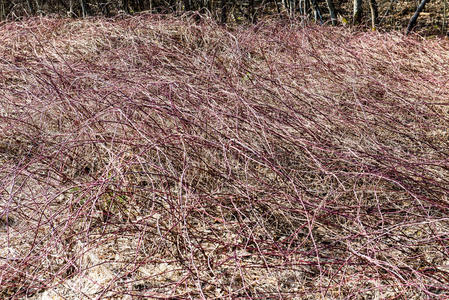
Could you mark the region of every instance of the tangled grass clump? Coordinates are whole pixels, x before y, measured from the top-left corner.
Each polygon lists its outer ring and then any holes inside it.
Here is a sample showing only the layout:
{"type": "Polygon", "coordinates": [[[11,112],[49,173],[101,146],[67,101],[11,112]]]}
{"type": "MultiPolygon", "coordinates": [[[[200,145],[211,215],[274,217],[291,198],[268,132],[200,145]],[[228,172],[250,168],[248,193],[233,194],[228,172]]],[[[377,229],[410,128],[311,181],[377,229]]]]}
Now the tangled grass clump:
{"type": "Polygon", "coordinates": [[[444,40],[425,40],[393,33],[356,33],[344,28],[331,28],[267,20],[251,27],[221,27],[205,17],[196,23],[188,18],[142,14],[135,17],[81,20],[34,18],[0,25],[0,204],[0,298],[60,297],[64,299],[187,298],[262,298],[329,299],[364,298],[443,299],[449,296],[449,82],[449,43],[444,40]]]}

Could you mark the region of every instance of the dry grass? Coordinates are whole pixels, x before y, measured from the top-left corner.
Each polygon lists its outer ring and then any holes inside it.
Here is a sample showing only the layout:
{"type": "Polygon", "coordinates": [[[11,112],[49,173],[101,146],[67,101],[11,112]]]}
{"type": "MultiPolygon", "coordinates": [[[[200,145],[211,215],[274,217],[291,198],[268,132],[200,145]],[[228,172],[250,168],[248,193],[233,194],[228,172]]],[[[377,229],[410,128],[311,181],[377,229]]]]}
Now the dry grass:
{"type": "Polygon", "coordinates": [[[0,186],[0,297],[18,299],[120,299],[159,298],[256,299],[260,298],[311,299],[402,299],[445,298],[449,296],[449,109],[449,43],[444,40],[424,40],[395,33],[354,33],[347,29],[311,26],[267,19],[254,27],[221,27],[205,17],[197,24],[190,19],[165,16],[143,15],[128,18],[76,20],[37,18],[0,25],[0,186]]]}

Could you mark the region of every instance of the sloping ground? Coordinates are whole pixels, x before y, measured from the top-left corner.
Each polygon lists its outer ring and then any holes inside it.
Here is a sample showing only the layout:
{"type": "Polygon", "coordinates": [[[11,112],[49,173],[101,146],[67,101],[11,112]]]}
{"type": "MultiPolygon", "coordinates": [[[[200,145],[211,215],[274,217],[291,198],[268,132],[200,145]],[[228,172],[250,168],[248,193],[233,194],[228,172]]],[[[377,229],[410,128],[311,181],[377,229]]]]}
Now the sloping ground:
{"type": "Polygon", "coordinates": [[[198,24],[189,19],[144,15],[132,18],[76,20],[39,18],[0,25],[0,161],[0,207],[0,298],[69,299],[195,298],[384,299],[389,297],[398,299],[447,298],[449,294],[449,42],[442,40],[427,41],[395,34],[353,33],[343,28],[320,27],[266,20],[252,28],[224,28],[205,18],[198,24]]]}

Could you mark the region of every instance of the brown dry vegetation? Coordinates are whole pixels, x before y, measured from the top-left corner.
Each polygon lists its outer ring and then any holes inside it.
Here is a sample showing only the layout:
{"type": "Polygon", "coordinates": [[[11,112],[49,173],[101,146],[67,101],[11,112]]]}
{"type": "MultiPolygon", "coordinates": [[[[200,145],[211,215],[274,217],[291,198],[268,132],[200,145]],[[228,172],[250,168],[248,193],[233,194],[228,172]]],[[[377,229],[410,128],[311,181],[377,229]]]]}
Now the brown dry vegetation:
{"type": "MultiPolygon", "coordinates": [[[[315,20],[312,10],[304,11],[304,0],[235,0],[229,1],[211,0],[107,0],[13,0],[0,0],[0,20],[17,20],[23,17],[49,15],[69,16],[79,18],[86,16],[113,16],[146,12],[160,13],[191,14],[201,13],[208,14],[217,20],[222,20],[222,3],[227,3],[226,9],[227,15],[226,20],[228,24],[243,23],[250,23],[268,15],[276,15],[280,18],[307,18],[311,21],[323,22],[327,25],[331,23],[327,2],[323,0],[316,0],[323,20],[315,20]],[[295,3],[296,10],[293,17],[290,13],[289,2],[295,3]],[[89,8],[82,9],[82,3],[87,4],[89,8]]],[[[405,31],[410,20],[421,1],[417,0],[376,0],[379,14],[379,22],[376,26],[376,30],[385,31],[405,31]]],[[[427,3],[413,31],[423,35],[436,35],[443,36],[448,34],[447,20],[448,8],[447,0],[434,1],[427,3]]],[[[346,25],[353,24],[353,0],[331,0],[334,4],[337,15],[341,16],[339,25],[346,25]]],[[[371,30],[370,1],[362,0],[362,6],[361,23],[356,25],[358,30],[371,30]]]]}
{"type": "Polygon", "coordinates": [[[449,297],[449,100],[449,43],[443,39],[425,40],[396,33],[352,32],[348,29],[312,26],[267,19],[253,27],[220,27],[206,17],[197,23],[187,19],[145,14],[130,18],[77,20],[37,18],[0,25],[0,294],[3,299],[138,299],[143,298],[270,299],[443,299],[449,297]]]}
{"type": "MultiPolygon", "coordinates": [[[[376,30],[385,31],[405,31],[409,22],[416,10],[418,5],[422,1],[408,0],[377,0],[379,12],[379,23],[376,30]]],[[[414,29],[414,32],[424,36],[429,36],[436,35],[443,36],[448,34],[448,20],[447,16],[448,12],[448,8],[444,9],[444,1],[430,1],[425,7],[424,11],[420,15],[417,23],[414,29]]],[[[335,1],[335,5],[339,10],[340,14],[350,21],[351,19],[353,7],[353,1],[342,0],[344,1],[335,1]]],[[[369,30],[371,26],[369,1],[363,1],[363,12],[362,25],[369,30]]],[[[327,12],[325,7],[322,8],[323,12],[327,12]]],[[[326,14],[326,21],[328,19],[326,14]]]]}

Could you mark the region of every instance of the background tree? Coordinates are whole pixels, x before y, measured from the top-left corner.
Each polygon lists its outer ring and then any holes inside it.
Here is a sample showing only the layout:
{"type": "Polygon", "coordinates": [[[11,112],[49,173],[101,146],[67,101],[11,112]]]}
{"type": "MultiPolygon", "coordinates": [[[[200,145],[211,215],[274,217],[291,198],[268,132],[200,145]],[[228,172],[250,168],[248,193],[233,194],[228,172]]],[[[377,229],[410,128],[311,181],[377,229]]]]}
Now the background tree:
{"type": "Polygon", "coordinates": [[[86,17],[90,15],[91,15],[91,11],[90,6],[88,2],[88,0],[80,0],[81,12],[82,17],[86,17]]]}
{"type": "MultiPolygon", "coordinates": [[[[417,20],[425,5],[431,0],[422,0],[416,10],[410,8],[410,0],[323,0],[0,0],[0,20],[12,19],[35,15],[50,14],[58,14],[62,16],[79,17],[85,17],[93,15],[113,16],[122,11],[129,14],[145,11],[155,13],[163,13],[196,11],[200,13],[208,13],[222,23],[231,22],[241,22],[256,23],[261,15],[278,13],[280,17],[288,15],[291,19],[297,17],[314,20],[321,23],[328,22],[333,25],[338,25],[337,15],[341,15],[343,20],[351,19],[347,16],[352,15],[352,23],[361,26],[366,25],[374,29],[379,26],[379,13],[383,14],[382,25],[388,29],[399,29],[398,25],[405,27],[408,34],[417,24],[417,20]],[[364,15],[364,10],[370,10],[370,15],[364,15]]],[[[427,32],[431,31],[434,35],[438,29],[441,33],[445,33],[446,27],[446,0],[434,3],[431,8],[431,15],[427,23],[431,23],[432,27],[423,28],[427,32]]]]}
{"type": "Polygon", "coordinates": [[[416,11],[410,20],[410,21],[407,27],[406,34],[409,34],[412,30],[416,24],[418,18],[421,12],[424,10],[425,6],[430,0],[422,0],[416,11]]]}
{"type": "MultiPolygon", "coordinates": [[[[334,26],[337,25],[337,19],[334,4],[332,0],[326,0],[330,16],[332,25],[334,26]]],[[[373,1],[375,0],[371,0],[373,1]]]]}
{"type": "Polygon", "coordinates": [[[36,15],[36,10],[34,4],[32,0],[27,0],[28,8],[31,14],[32,15],[36,15]]]}
{"type": "Polygon", "coordinates": [[[370,9],[371,13],[371,28],[374,29],[377,27],[378,21],[378,8],[376,0],[369,0],[370,9]]]}
{"type": "Polygon", "coordinates": [[[362,0],[353,0],[353,24],[360,24],[360,23],[362,19],[363,8],[362,7],[362,0]]]}

